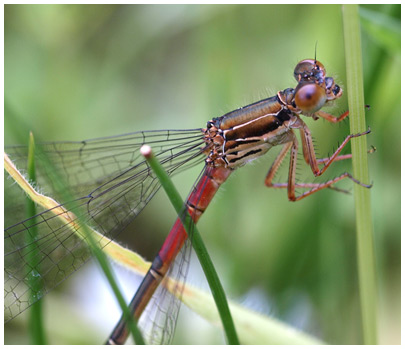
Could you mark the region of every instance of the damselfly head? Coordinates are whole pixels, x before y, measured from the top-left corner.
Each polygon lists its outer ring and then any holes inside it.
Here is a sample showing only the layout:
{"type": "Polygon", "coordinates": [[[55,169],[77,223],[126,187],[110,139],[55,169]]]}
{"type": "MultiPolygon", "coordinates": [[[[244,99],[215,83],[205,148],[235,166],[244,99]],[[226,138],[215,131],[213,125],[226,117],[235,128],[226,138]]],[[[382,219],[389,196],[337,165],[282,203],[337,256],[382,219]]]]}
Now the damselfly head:
{"type": "Polygon", "coordinates": [[[328,101],[334,100],[342,96],[342,90],[334,81],[333,77],[325,77],[326,71],[322,63],[321,63],[315,59],[307,59],[299,62],[294,71],[294,76],[298,83],[297,88],[296,86],[294,101],[296,106],[305,114],[310,115],[321,109],[328,101]]]}

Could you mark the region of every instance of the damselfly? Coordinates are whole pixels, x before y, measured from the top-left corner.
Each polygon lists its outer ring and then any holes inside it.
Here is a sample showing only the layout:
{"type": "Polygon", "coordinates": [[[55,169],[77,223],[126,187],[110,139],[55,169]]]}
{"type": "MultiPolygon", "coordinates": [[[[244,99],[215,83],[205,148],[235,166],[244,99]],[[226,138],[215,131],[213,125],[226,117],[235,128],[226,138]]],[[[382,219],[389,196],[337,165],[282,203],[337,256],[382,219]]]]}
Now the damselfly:
{"type": "MultiPolygon", "coordinates": [[[[307,116],[316,120],[321,117],[335,124],[348,116],[348,111],[337,118],[321,110],[328,102],[341,98],[342,90],[331,77],[327,77],[324,66],[318,60],[308,59],[300,61],[293,72],[298,86],[280,91],[274,96],[243,107],[207,122],[206,128],[187,130],[144,131],[119,136],[94,139],[81,142],[43,143],[38,157],[47,156],[61,173],[75,195],[76,199],[42,212],[36,216],[36,223],[31,219],[18,221],[18,215],[6,212],[5,247],[5,320],[10,320],[30,306],[34,300],[29,295],[28,276],[35,272],[41,281],[42,289],[38,298],[50,290],[85,263],[89,254],[85,239],[77,236],[70,226],[60,219],[65,212],[80,206],[84,213],[80,219],[103,235],[101,244],[106,245],[134,219],[159,189],[159,185],[138,151],[142,145],[149,144],[169,174],[205,161],[205,167],[186,203],[193,220],[197,222],[220,186],[234,170],[261,156],[277,145],[282,146],[266,177],[265,183],[267,187],[286,188],[289,200],[297,201],[325,188],[333,188],[334,184],[347,177],[361,186],[370,187],[359,182],[346,172],[333,179],[320,183],[304,183],[296,181],[296,168],[299,143],[294,131],[298,131],[301,140],[304,159],[316,177],[322,175],[334,161],[346,159],[351,155],[338,155],[351,138],[367,134],[371,131],[347,136],[330,158],[316,159],[311,133],[301,116],[307,116]],[[290,154],[288,181],[284,183],[274,183],[274,175],[289,152],[290,154]],[[39,235],[35,239],[35,244],[27,242],[26,235],[34,225],[39,229],[39,235]],[[27,256],[37,254],[36,265],[28,264],[27,256]],[[298,195],[295,188],[304,188],[304,192],[298,195]]],[[[130,307],[135,317],[139,320],[154,294],[161,291],[164,304],[152,310],[156,321],[149,321],[147,335],[149,342],[167,343],[171,340],[179,307],[172,305],[176,302],[171,294],[165,293],[160,284],[177,260],[179,266],[176,272],[184,277],[185,264],[182,259],[189,253],[189,244],[185,244],[187,236],[181,222],[178,218],[131,302],[130,307]]],[[[18,168],[25,168],[27,148],[22,145],[5,149],[18,168]]],[[[129,335],[122,317],[108,340],[109,344],[124,343],[129,335]]],[[[52,193],[58,199],[45,167],[39,169],[39,184],[44,192],[52,193]]]]}

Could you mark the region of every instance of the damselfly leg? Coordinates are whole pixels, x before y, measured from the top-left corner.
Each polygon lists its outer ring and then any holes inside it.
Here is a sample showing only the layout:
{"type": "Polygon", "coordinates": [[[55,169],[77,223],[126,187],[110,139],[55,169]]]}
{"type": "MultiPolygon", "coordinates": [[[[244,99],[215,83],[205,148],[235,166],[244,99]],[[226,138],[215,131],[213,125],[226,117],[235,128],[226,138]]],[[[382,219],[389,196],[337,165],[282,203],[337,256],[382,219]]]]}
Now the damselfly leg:
{"type": "MultiPolygon", "coordinates": [[[[302,199],[323,189],[333,187],[331,186],[345,178],[349,178],[355,183],[370,189],[371,185],[361,183],[346,172],[335,178],[322,183],[296,183],[296,169],[298,149],[298,140],[291,129],[291,135],[292,141],[285,144],[273,163],[266,177],[265,182],[266,186],[276,188],[287,188],[288,192],[288,197],[290,201],[297,201],[302,199]],[[290,159],[288,183],[273,183],[274,176],[290,149],[290,159]],[[296,196],[295,191],[296,188],[313,188],[300,195],[296,196]]],[[[371,133],[370,129],[361,133],[348,135],[336,150],[330,157],[323,159],[317,159],[315,153],[311,133],[309,129],[303,121],[299,119],[298,127],[299,127],[304,158],[306,162],[310,167],[313,173],[316,177],[321,176],[333,162],[351,158],[351,154],[339,155],[340,153],[352,138],[359,137],[371,133]],[[317,166],[324,163],[322,170],[317,166]]]]}

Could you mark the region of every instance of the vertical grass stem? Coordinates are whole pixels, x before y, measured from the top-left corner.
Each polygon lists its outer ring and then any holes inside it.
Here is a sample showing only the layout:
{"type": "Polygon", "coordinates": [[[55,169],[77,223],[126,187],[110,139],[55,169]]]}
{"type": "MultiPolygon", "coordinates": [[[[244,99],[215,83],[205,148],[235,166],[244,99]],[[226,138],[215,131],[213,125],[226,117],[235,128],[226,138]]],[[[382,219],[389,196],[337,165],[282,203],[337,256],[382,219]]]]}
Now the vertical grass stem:
{"type": "MultiPolygon", "coordinates": [[[[354,191],[357,237],[357,256],[361,312],[364,344],[377,344],[377,293],[376,270],[373,230],[371,211],[370,190],[359,185],[354,185],[354,191]]],[[[350,125],[351,133],[355,134],[366,130],[365,115],[365,107],[363,91],[363,74],[360,27],[358,12],[358,5],[343,5],[343,21],[347,79],[347,91],[350,114],[350,125]]],[[[369,184],[367,150],[367,137],[359,137],[351,140],[353,158],[353,176],[364,184],[369,184]]]]}
{"type": "MultiPolygon", "coordinates": [[[[43,322],[43,304],[42,299],[37,300],[41,291],[41,270],[37,270],[40,264],[39,255],[32,252],[27,255],[29,268],[27,270],[27,279],[30,286],[30,296],[32,304],[29,315],[28,325],[31,343],[37,345],[43,345],[47,344],[43,322]]],[[[25,238],[28,246],[35,246],[37,243],[38,235],[35,216],[36,214],[36,207],[34,202],[27,196],[26,199],[26,210],[27,218],[33,217],[30,222],[31,228],[27,230],[25,238]]],[[[35,159],[35,144],[32,132],[30,132],[28,148],[27,169],[28,173],[27,174],[29,182],[34,184],[36,180],[35,159]]],[[[33,247],[32,251],[36,251],[38,249],[33,247]]]]}

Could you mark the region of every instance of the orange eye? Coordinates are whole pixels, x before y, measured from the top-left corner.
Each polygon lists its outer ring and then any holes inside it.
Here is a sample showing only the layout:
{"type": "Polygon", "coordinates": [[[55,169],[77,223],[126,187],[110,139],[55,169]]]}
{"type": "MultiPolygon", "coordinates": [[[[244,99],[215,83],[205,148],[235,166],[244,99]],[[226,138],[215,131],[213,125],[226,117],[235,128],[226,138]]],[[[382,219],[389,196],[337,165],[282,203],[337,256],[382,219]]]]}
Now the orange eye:
{"type": "Polygon", "coordinates": [[[297,65],[294,70],[294,75],[295,79],[299,82],[303,80],[304,81],[308,81],[325,77],[326,72],[324,67],[322,63],[318,61],[311,59],[307,59],[300,61],[297,65]]]}
{"type": "Polygon", "coordinates": [[[295,105],[305,113],[313,113],[317,111],[323,107],[327,100],[326,91],[318,85],[313,83],[308,84],[303,84],[297,87],[295,94],[295,105]]]}

